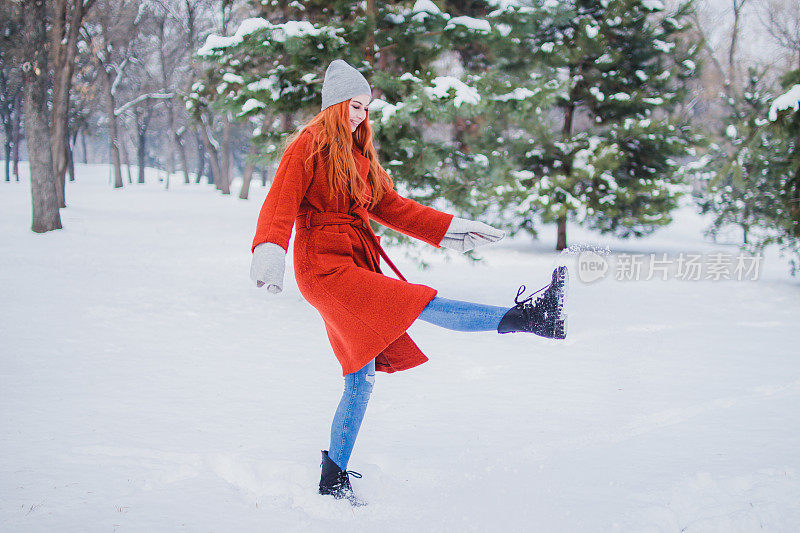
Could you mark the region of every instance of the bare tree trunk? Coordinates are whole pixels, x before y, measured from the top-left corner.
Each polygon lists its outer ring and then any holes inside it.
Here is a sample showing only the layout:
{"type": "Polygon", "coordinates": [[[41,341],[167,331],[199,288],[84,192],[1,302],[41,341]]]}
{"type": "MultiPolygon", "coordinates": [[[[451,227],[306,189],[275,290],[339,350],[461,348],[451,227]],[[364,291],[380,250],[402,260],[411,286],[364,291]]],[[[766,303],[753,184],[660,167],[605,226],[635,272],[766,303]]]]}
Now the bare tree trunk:
{"type": "Polygon", "coordinates": [[[12,160],[13,162],[13,173],[15,176],[17,182],[19,182],[19,148],[22,140],[21,125],[23,113],[23,94],[21,90],[17,95],[14,106],[14,116],[12,124],[13,128],[12,132],[13,140],[12,160]]]}
{"type": "Polygon", "coordinates": [[[75,170],[74,159],[73,155],[74,153],[71,149],[68,154],[68,165],[67,169],[70,183],[75,181],[75,170]]]}
{"type": "Polygon", "coordinates": [[[146,150],[147,132],[152,111],[152,108],[144,109],[140,107],[136,107],[135,112],[135,118],[137,138],[137,159],[139,167],[138,172],[138,183],[142,184],[145,183],[146,150]]]}
{"type": "MultiPolygon", "coordinates": [[[[49,3],[54,10],[50,38],[50,65],[53,70],[52,85],[52,107],[50,128],[53,169],[56,182],[57,200],[60,207],[66,207],[65,198],[65,181],[66,161],[64,149],[64,131],[68,120],[69,92],[74,65],[74,61],[66,61],[65,47],[66,43],[64,33],[66,21],[66,0],[57,0],[49,3]]],[[[83,2],[79,0],[81,7],[83,2]]]]}
{"type": "MultiPolygon", "coordinates": [[[[175,111],[174,106],[179,104],[177,97],[164,101],[167,109],[168,131],[172,138],[170,145],[169,158],[169,174],[171,175],[173,171],[173,155],[177,150],[183,172],[185,183],[190,183],[188,163],[186,152],[181,139],[181,136],[176,127],[175,111]]],[[[170,87],[167,70],[167,62],[165,54],[165,19],[161,18],[158,23],[159,53],[162,86],[164,91],[169,91],[170,87]]],[[[189,0],[187,0],[185,5],[187,12],[187,26],[188,38],[187,42],[193,42],[194,28],[194,8],[189,0]]],[[[169,188],[169,176],[166,182],[166,187],[169,188]]]]}
{"type": "Polygon", "coordinates": [[[207,128],[204,122],[199,125],[200,136],[210,163],[211,174],[213,182],[215,183],[221,179],[221,172],[218,152],[211,139],[207,128]]]}
{"type": "MultiPolygon", "coordinates": [[[[243,180],[239,198],[243,199],[247,199],[249,195],[249,189],[253,173],[255,169],[255,164],[254,160],[258,150],[256,144],[252,140],[246,158],[245,167],[243,173],[243,180]]],[[[271,121],[271,117],[265,116],[261,124],[262,131],[266,129],[271,121]]]]}
{"type": "MultiPolygon", "coordinates": [[[[557,237],[556,250],[561,251],[567,247],[567,227],[566,225],[567,219],[566,215],[562,215],[557,218],[557,237]]],[[[562,131],[562,135],[565,140],[571,138],[571,131],[575,107],[572,99],[565,108],[564,121],[562,131]]],[[[564,172],[569,174],[572,170],[572,161],[562,161],[562,167],[564,172]]]]}
{"type": "Polygon", "coordinates": [[[375,56],[375,25],[376,11],[375,0],[366,0],[366,25],[365,29],[367,37],[363,55],[365,59],[369,64],[374,66],[375,56]]]}
{"type": "Polygon", "coordinates": [[[197,169],[195,183],[199,184],[200,183],[205,172],[206,162],[205,145],[201,138],[199,131],[199,128],[204,127],[201,125],[197,126],[195,134],[197,146],[197,169]]]}
{"type": "Polygon", "coordinates": [[[11,163],[11,154],[13,142],[13,120],[14,108],[13,103],[16,97],[9,88],[8,80],[4,72],[0,69],[0,90],[5,101],[10,101],[11,105],[4,106],[2,113],[2,118],[4,134],[4,141],[5,181],[10,183],[11,163]]]}
{"type": "Polygon", "coordinates": [[[133,183],[129,153],[127,148],[128,144],[124,139],[120,139],[120,150],[122,162],[126,166],[127,181],[129,185],[133,183]]]}
{"type": "Polygon", "coordinates": [[[141,129],[137,127],[137,153],[138,175],[138,184],[145,184],[145,167],[146,163],[145,159],[146,151],[146,129],[141,129]]]}
{"type": "Polygon", "coordinates": [[[567,225],[566,227],[567,217],[563,215],[557,218],[557,239],[556,250],[560,251],[565,249],[567,246],[567,225]]]}
{"type": "Polygon", "coordinates": [[[190,184],[189,167],[188,160],[185,148],[183,144],[180,132],[176,130],[174,136],[181,165],[184,176],[184,184],[190,184]]]}
{"type": "Polygon", "coordinates": [[[11,125],[9,119],[9,123],[6,128],[5,137],[4,149],[5,157],[5,181],[10,183],[11,161],[11,154],[12,150],[13,138],[11,132],[11,125]]]}
{"type": "Polygon", "coordinates": [[[107,117],[109,129],[109,148],[114,178],[114,187],[119,188],[123,187],[120,156],[118,126],[115,110],[116,106],[115,98],[112,89],[112,72],[104,72],[104,76],[105,100],[107,117]]]}
{"type": "Polygon", "coordinates": [[[67,159],[67,172],[69,175],[69,181],[75,181],[75,172],[73,154],[74,156],[74,147],[76,134],[75,132],[74,136],[68,128],[65,132],[67,137],[65,142],[65,146],[67,159]]]}
{"type": "Polygon", "coordinates": [[[174,170],[174,150],[171,150],[168,155],[167,168],[167,172],[165,180],[165,189],[169,189],[170,178],[174,170]]]}
{"type": "Polygon", "coordinates": [[[253,160],[257,152],[257,148],[255,144],[251,143],[246,159],[245,167],[243,173],[243,178],[241,190],[239,196],[240,199],[247,199],[249,194],[249,189],[253,173],[255,169],[255,164],[253,160]]]}
{"type": "MultiPolygon", "coordinates": [[[[222,153],[220,158],[217,148],[210,143],[205,148],[209,151],[212,173],[214,176],[216,186],[223,194],[230,195],[231,173],[231,122],[227,112],[223,112],[221,117],[223,132],[222,153]]],[[[234,2],[225,0],[220,2],[221,12],[221,25],[222,35],[226,35],[228,30],[228,25],[232,20],[234,8],[234,2]]],[[[208,137],[208,132],[205,127],[203,130],[208,137]]]]}
{"type": "Polygon", "coordinates": [[[88,159],[86,141],[86,133],[82,131],[81,136],[82,158],[83,165],[88,163],[88,159]]]}
{"type": "Polygon", "coordinates": [[[231,174],[231,123],[227,116],[225,116],[223,124],[223,139],[220,178],[217,183],[217,185],[221,192],[226,195],[230,194],[231,174]]]}
{"type": "Polygon", "coordinates": [[[167,136],[167,140],[168,150],[166,160],[166,166],[167,176],[171,175],[175,171],[174,167],[175,153],[175,148],[173,142],[174,138],[171,131],[167,136]]]}
{"type": "Polygon", "coordinates": [[[741,18],[741,11],[748,0],[732,0],[733,17],[734,18],[728,57],[728,63],[730,83],[733,90],[734,95],[739,95],[739,82],[738,69],[736,63],[737,50],[741,18]]]}
{"type": "MultiPolygon", "coordinates": [[[[4,133],[5,169],[5,181],[10,183],[10,165],[11,145],[13,141],[11,133],[11,116],[13,113],[13,107],[3,106],[0,110],[0,120],[2,120],[4,133]]],[[[10,97],[7,79],[4,71],[0,68],[0,93],[4,101],[10,97]]]]}
{"type": "Polygon", "coordinates": [[[54,173],[56,181],[57,195],[57,200],[61,208],[66,207],[65,194],[65,184],[66,162],[64,142],[64,134],[66,118],[62,118],[66,113],[68,95],[63,94],[64,89],[63,83],[54,83],[53,92],[53,108],[51,128],[51,148],[53,152],[54,173]]]}
{"type": "Polygon", "coordinates": [[[71,156],[68,152],[68,127],[71,85],[74,72],[78,38],[85,14],[91,7],[95,0],[53,0],[52,5],[53,13],[50,40],[51,65],[53,70],[52,93],[51,146],[53,154],[53,170],[55,175],[59,205],[65,208],[65,177],[69,160],[71,156]]]}
{"type": "Polygon", "coordinates": [[[32,231],[39,233],[62,228],[58,205],[55,178],[53,171],[49,121],[48,96],[48,70],[45,21],[46,17],[45,0],[31,0],[22,3],[24,48],[28,59],[23,65],[25,124],[29,158],[32,205],[32,231]]]}
{"type": "Polygon", "coordinates": [[[91,49],[94,61],[102,78],[105,104],[109,133],[109,158],[112,166],[114,179],[114,188],[121,188],[123,185],[120,156],[120,140],[116,106],[116,93],[119,84],[123,78],[129,59],[130,47],[123,50],[122,58],[118,60],[114,57],[114,44],[110,33],[117,30],[110,27],[110,23],[103,11],[111,7],[106,4],[100,14],[99,23],[99,32],[96,37],[87,36],[87,40],[91,42],[91,49]]]}
{"type": "MultiPolygon", "coordinates": [[[[205,172],[206,162],[205,158],[204,149],[200,148],[202,149],[198,151],[202,154],[198,161],[197,171],[195,179],[195,183],[198,184],[200,183],[205,172]]],[[[202,148],[202,142],[201,145],[202,148]]]]}
{"type": "Polygon", "coordinates": [[[5,151],[5,181],[10,183],[11,160],[10,162],[12,148],[10,138],[9,140],[7,135],[7,140],[4,147],[5,151]]]}

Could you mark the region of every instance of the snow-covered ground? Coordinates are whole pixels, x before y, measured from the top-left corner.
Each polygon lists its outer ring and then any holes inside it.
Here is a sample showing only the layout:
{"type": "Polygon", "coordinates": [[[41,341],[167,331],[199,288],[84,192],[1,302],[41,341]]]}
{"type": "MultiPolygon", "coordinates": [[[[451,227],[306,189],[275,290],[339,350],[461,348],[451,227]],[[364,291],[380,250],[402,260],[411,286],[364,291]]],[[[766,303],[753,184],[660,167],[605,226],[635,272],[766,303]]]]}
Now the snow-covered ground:
{"type": "MultiPolygon", "coordinates": [[[[539,242],[522,235],[482,249],[486,262],[474,266],[453,251],[447,257],[427,246],[432,268],[419,270],[398,250],[388,250],[409,280],[438,288],[440,296],[510,306],[520,283],[535,289],[547,283],[553,265],[566,262],[572,270],[567,341],[549,341],[527,334],[457,333],[418,320],[409,332],[431,361],[406,373],[380,374],[350,465],[365,476],[352,484],[369,505],[359,509],[316,493],[321,449],[326,448],[331,419],[341,392],[342,379],[318,314],[299,294],[289,265],[284,292],[276,296],[255,288],[248,277],[252,232],[266,190],[256,185],[249,201],[222,196],[208,186],[183,186],[177,178],[167,192],[150,172],[147,184],[110,188],[107,166],[79,166],[79,181],[68,185],[62,232],[31,233],[29,180],[0,185],[0,531],[212,531],[216,532],[295,531],[552,531],[711,532],[796,531],[800,528],[800,332],[800,280],[789,277],[785,262],[768,253],[757,281],[618,280],[612,275],[590,285],[577,279],[577,256],[553,252],[554,229],[546,227],[539,242]]],[[[685,206],[673,225],[642,241],[618,241],[570,226],[570,242],[611,248],[606,260],[619,261],[619,253],[737,252],[733,247],[710,244],[701,237],[705,221],[685,206]]]]}

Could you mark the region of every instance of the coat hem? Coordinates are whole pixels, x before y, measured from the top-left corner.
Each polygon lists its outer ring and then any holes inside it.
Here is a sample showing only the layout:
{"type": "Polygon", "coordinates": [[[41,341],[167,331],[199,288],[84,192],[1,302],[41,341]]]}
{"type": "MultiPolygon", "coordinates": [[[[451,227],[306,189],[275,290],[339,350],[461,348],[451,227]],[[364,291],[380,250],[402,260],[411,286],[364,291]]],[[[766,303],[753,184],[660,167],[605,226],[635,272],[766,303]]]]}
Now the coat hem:
{"type": "MultiPolygon", "coordinates": [[[[407,331],[412,324],[417,320],[422,311],[439,292],[431,287],[425,286],[430,292],[430,297],[419,302],[423,304],[414,312],[412,319],[406,324],[400,324],[403,326],[401,332],[395,337],[388,342],[382,341],[382,346],[374,355],[356,363],[355,368],[349,371],[343,366],[343,375],[357,371],[370,361],[379,357],[383,352],[404,335],[407,335],[407,331]]],[[[405,359],[398,364],[394,364],[386,357],[386,365],[376,361],[376,371],[380,371],[388,373],[410,369],[427,362],[428,358],[420,351],[420,357],[412,360],[405,359]]]]}
{"type": "MultiPolygon", "coordinates": [[[[330,300],[336,303],[338,307],[358,320],[364,328],[368,328],[380,342],[378,350],[372,349],[370,353],[374,351],[373,355],[363,358],[359,358],[358,362],[347,366],[343,365],[341,360],[337,357],[342,367],[342,376],[357,371],[373,359],[377,358],[390,346],[404,335],[407,335],[407,331],[413,322],[417,320],[422,311],[438,293],[436,289],[423,285],[428,295],[418,300],[416,306],[412,305],[413,314],[407,315],[412,318],[400,323],[402,327],[397,335],[390,339],[367,324],[359,317],[349,309],[347,305],[321,285],[315,278],[313,282],[319,289],[325,293],[330,300]]],[[[387,359],[388,365],[378,364],[375,370],[390,373],[405,370],[420,365],[429,359],[417,348],[420,357],[404,358],[399,361],[401,365],[394,365],[387,359]]],[[[313,264],[308,255],[308,247],[304,247],[303,260],[309,265],[313,264]]],[[[354,265],[348,268],[363,268],[354,265]]],[[[380,272],[374,272],[378,274],[385,275],[380,272]]]]}

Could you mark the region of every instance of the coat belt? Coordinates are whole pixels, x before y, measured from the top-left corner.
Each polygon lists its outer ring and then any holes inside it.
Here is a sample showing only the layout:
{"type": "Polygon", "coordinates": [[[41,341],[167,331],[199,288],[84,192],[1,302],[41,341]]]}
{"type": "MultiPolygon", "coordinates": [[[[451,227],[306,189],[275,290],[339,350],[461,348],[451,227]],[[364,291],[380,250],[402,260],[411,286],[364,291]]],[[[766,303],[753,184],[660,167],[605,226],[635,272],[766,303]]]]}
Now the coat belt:
{"type": "Polygon", "coordinates": [[[372,230],[369,224],[367,211],[363,207],[353,210],[354,215],[338,212],[313,212],[309,210],[304,213],[297,215],[296,220],[297,224],[308,229],[318,226],[344,224],[350,225],[357,229],[356,233],[364,246],[365,251],[369,251],[369,246],[364,234],[377,249],[380,255],[402,281],[408,281],[394,264],[381,246],[375,234],[372,230]]]}

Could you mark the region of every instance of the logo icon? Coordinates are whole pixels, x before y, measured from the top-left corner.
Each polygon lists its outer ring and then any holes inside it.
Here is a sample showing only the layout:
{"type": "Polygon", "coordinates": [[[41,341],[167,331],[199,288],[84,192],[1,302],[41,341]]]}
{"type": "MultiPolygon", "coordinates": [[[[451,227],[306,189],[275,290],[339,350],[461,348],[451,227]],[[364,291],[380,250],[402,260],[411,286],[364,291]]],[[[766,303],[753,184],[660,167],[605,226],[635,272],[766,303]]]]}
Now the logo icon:
{"type": "Polygon", "coordinates": [[[578,257],[578,278],[585,283],[591,283],[599,280],[605,277],[609,269],[609,264],[603,257],[592,251],[582,251],[578,257]]]}

